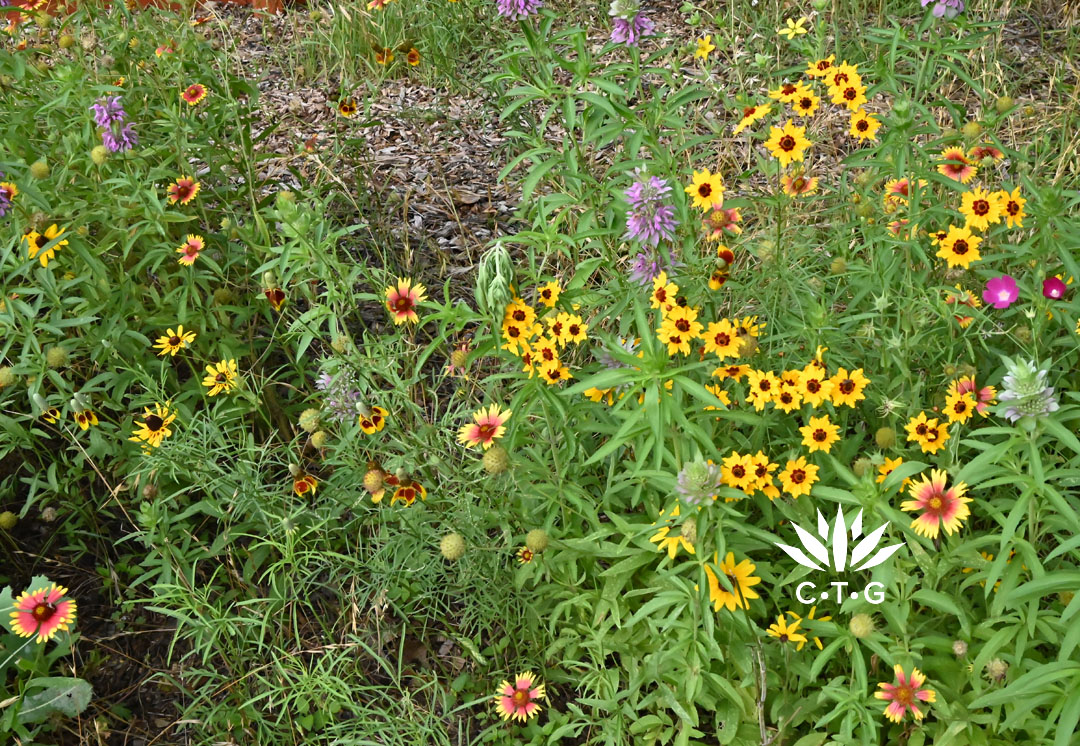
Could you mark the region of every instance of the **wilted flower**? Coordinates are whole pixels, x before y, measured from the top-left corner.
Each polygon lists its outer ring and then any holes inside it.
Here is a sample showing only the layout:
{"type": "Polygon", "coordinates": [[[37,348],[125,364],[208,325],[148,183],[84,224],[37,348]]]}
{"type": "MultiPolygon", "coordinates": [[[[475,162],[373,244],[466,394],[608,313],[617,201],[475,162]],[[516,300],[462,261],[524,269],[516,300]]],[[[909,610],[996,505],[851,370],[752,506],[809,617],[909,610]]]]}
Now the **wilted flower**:
{"type": "Polygon", "coordinates": [[[1040,369],[1031,361],[1015,361],[1004,357],[1007,373],[1003,379],[1003,389],[999,396],[998,413],[1013,422],[1025,417],[1040,418],[1055,411],[1060,407],[1053,388],[1046,385],[1048,369],[1040,369]]]}

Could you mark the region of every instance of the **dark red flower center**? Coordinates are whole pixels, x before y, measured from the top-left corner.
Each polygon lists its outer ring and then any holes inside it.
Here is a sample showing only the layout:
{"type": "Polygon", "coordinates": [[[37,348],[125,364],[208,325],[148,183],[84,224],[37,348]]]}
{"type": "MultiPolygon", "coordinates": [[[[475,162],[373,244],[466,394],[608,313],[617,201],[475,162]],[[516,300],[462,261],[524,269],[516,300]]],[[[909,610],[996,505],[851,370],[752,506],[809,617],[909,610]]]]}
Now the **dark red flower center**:
{"type": "Polygon", "coordinates": [[[839,384],[840,391],[844,394],[851,394],[855,390],[856,386],[855,382],[851,378],[845,379],[839,384]]]}
{"type": "Polygon", "coordinates": [[[43,248],[48,243],[50,239],[46,236],[40,233],[35,240],[35,244],[39,250],[43,248]]]}
{"type": "Polygon", "coordinates": [[[760,391],[769,391],[771,388],[771,382],[766,379],[759,381],[758,387],[760,391]]]}
{"type": "Polygon", "coordinates": [[[739,479],[743,478],[746,474],[745,467],[737,464],[738,465],[733,466],[731,470],[732,475],[736,478],[739,479]]]}
{"type": "Polygon", "coordinates": [[[801,469],[794,469],[791,474],[790,481],[795,484],[800,484],[805,481],[806,475],[805,471],[801,469]]]}
{"type": "Polygon", "coordinates": [[[687,333],[690,329],[690,322],[685,319],[680,319],[675,322],[675,326],[680,332],[687,333]]]}
{"type": "Polygon", "coordinates": [[[796,141],[793,137],[789,135],[785,135],[780,139],[778,144],[781,149],[785,151],[790,151],[794,149],[796,145],[796,141]]]}
{"type": "Polygon", "coordinates": [[[518,322],[524,322],[527,316],[524,310],[520,309],[515,309],[511,314],[513,319],[518,322]]]}
{"type": "Polygon", "coordinates": [[[828,434],[824,430],[819,428],[820,429],[815,430],[812,437],[815,441],[819,442],[823,442],[828,439],[828,434]]]}
{"type": "Polygon", "coordinates": [[[227,375],[223,372],[219,372],[215,377],[215,382],[220,383],[224,383],[227,379],[227,375]]]}
{"type": "Polygon", "coordinates": [[[721,332],[714,335],[714,341],[716,345],[720,347],[724,347],[728,346],[731,342],[731,337],[727,333],[721,332]]]}
{"type": "Polygon", "coordinates": [[[989,212],[990,208],[989,202],[985,200],[974,200],[972,207],[973,212],[978,215],[985,215],[989,212]]]}
{"type": "Polygon", "coordinates": [[[55,604],[46,601],[42,601],[35,605],[32,611],[32,615],[35,620],[40,623],[48,622],[57,612],[57,608],[55,604]]]}
{"type": "Polygon", "coordinates": [[[747,107],[743,109],[743,118],[747,118],[753,115],[756,111],[757,107],[747,107]]]}
{"type": "Polygon", "coordinates": [[[1015,215],[1019,213],[1020,207],[1018,203],[1010,200],[1006,205],[1006,211],[1011,215],[1015,215]]]}
{"type": "Polygon", "coordinates": [[[788,84],[783,85],[781,90],[782,94],[786,96],[795,93],[798,87],[793,84],[788,83],[788,84]]]}
{"type": "Polygon", "coordinates": [[[953,249],[953,253],[961,255],[966,253],[969,247],[967,241],[961,239],[954,242],[953,249]]]}
{"type": "Polygon", "coordinates": [[[864,119],[856,121],[856,129],[861,132],[868,130],[869,125],[868,121],[864,119]]]}
{"type": "Polygon", "coordinates": [[[513,339],[520,337],[520,330],[517,326],[509,325],[506,330],[508,336],[513,339]]]}
{"type": "Polygon", "coordinates": [[[851,101],[855,100],[858,96],[858,91],[853,87],[849,87],[844,90],[843,96],[845,100],[851,101]]]}
{"type": "Polygon", "coordinates": [[[580,330],[580,326],[576,324],[571,324],[568,330],[570,335],[574,337],[579,336],[581,332],[580,330]]]}
{"type": "Polygon", "coordinates": [[[178,336],[174,335],[168,339],[168,344],[171,346],[177,346],[182,343],[182,339],[178,336]]]}
{"type": "Polygon", "coordinates": [[[709,197],[712,193],[712,188],[711,184],[707,183],[703,183],[698,186],[698,192],[701,197],[705,198],[709,197]]]}

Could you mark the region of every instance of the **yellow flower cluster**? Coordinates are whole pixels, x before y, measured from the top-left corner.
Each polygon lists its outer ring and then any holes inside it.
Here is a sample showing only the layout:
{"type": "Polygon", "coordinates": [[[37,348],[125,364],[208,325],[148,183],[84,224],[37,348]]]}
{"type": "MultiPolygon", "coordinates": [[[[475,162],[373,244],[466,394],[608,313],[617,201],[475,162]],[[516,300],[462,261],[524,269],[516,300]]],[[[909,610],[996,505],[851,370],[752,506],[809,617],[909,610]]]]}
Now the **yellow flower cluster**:
{"type": "MultiPolygon", "coordinates": [[[[556,385],[573,377],[559,356],[561,349],[572,343],[577,344],[587,339],[588,326],[578,314],[550,311],[542,318],[538,318],[535,309],[519,297],[515,297],[505,310],[501,330],[504,343],[502,347],[521,358],[524,364],[523,370],[531,377],[538,375],[549,385],[556,385]]],[[[541,304],[553,308],[558,299],[560,292],[557,284],[549,283],[538,290],[541,304]]]]}
{"type": "Polygon", "coordinates": [[[979,247],[983,240],[975,231],[987,231],[991,225],[1005,221],[1008,227],[1023,227],[1025,198],[1021,196],[1019,186],[1011,192],[1000,190],[992,193],[977,186],[963,195],[959,212],[966,218],[963,227],[950,224],[947,229],[931,234],[931,241],[938,249],[936,256],[945,259],[949,268],[962,267],[967,270],[973,262],[981,260],[979,247]]]}

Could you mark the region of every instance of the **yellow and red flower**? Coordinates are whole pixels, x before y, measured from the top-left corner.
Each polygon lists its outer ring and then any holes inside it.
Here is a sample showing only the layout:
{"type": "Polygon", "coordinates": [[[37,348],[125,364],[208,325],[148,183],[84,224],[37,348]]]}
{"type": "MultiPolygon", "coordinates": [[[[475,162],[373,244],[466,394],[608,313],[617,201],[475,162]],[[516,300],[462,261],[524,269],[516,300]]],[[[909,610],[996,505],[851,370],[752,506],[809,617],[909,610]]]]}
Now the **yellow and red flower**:
{"type": "Polygon", "coordinates": [[[198,82],[190,85],[182,91],[181,96],[182,100],[186,102],[189,106],[195,106],[205,99],[208,94],[207,88],[198,82]]]}
{"type": "Polygon", "coordinates": [[[263,292],[275,312],[279,312],[288,298],[282,288],[275,287],[273,288],[266,288],[263,292]]]}
{"type": "Polygon", "coordinates": [[[186,266],[191,266],[198,258],[201,252],[205,247],[205,242],[202,236],[192,234],[188,234],[184,243],[175,250],[181,255],[178,260],[179,263],[186,266]]]}
{"type": "Polygon", "coordinates": [[[200,183],[189,177],[184,176],[177,179],[167,188],[168,202],[174,204],[186,205],[196,198],[201,188],[200,183]]]}
{"type": "Polygon", "coordinates": [[[925,714],[918,708],[919,703],[932,703],[936,701],[936,693],[924,687],[926,677],[917,668],[913,668],[910,676],[906,675],[902,666],[898,664],[894,666],[896,684],[878,683],[881,691],[875,692],[875,697],[889,702],[883,713],[887,719],[895,723],[900,723],[909,710],[916,721],[921,720],[925,714]]]}
{"type": "Polygon", "coordinates": [[[212,397],[222,393],[231,393],[238,386],[238,367],[235,359],[229,359],[206,365],[206,375],[201,384],[208,389],[207,396],[212,397]]]}
{"type": "Polygon", "coordinates": [[[515,719],[521,722],[525,722],[539,713],[541,708],[539,701],[545,698],[545,688],[542,683],[538,683],[536,677],[530,672],[523,672],[518,674],[512,683],[508,681],[501,682],[498,692],[495,696],[495,705],[497,713],[505,720],[515,719]]]}
{"type": "Polygon", "coordinates": [[[10,628],[17,636],[30,638],[36,636],[38,644],[46,642],[59,632],[69,630],[76,618],[77,604],[73,599],[67,598],[68,590],[64,587],[53,584],[33,591],[25,591],[14,601],[14,610],[10,615],[10,628]]]}
{"type": "Polygon", "coordinates": [[[417,499],[426,500],[427,489],[421,484],[411,479],[404,479],[396,489],[391,499],[391,505],[399,501],[404,502],[407,507],[412,505],[417,499]]]}
{"type": "Polygon", "coordinates": [[[73,413],[74,418],[80,429],[84,431],[88,430],[91,426],[95,426],[99,425],[99,421],[95,413],[89,409],[84,409],[73,413]]]}
{"type": "Polygon", "coordinates": [[[734,129],[733,134],[737,135],[752,124],[768,115],[771,110],[771,105],[765,104],[746,107],[742,109],[742,117],[740,121],[734,129]]]}
{"type": "Polygon", "coordinates": [[[474,421],[461,427],[458,434],[458,441],[470,447],[482,446],[485,451],[491,447],[496,439],[503,437],[505,430],[505,424],[509,419],[512,413],[509,409],[503,410],[495,403],[486,409],[482,408],[473,414],[474,421]]]}
{"type": "Polygon", "coordinates": [[[942,163],[937,165],[936,170],[941,174],[963,184],[970,182],[977,175],[978,167],[968,159],[962,148],[950,147],[942,152],[942,163]]]}
{"type": "Polygon", "coordinates": [[[964,520],[970,516],[970,511],[967,505],[972,499],[965,496],[967,488],[966,483],[960,482],[946,489],[947,477],[943,470],[932,470],[931,475],[911,484],[908,489],[908,494],[913,499],[903,502],[900,506],[902,510],[910,512],[922,512],[912,522],[911,526],[918,535],[937,540],[941,528],[949,535],[958,532],[964,520]]]}
{"type": "Polygon", "coordinates": [[[132,436],[127,440],[142,444],[143,450],[147,451],[160,446],[164,438],[171,436],[172,432],[169,426],[176,418],[176,413],[171,409],[169,401],[164,404],[156,404],[154,408],[146,407],[142,416],[142,420],[134,430],[132,436]]]}
{"type": "Polygon", "coordinates": [[[385,288],[386,304],[387,308],[393,316],[394,324],[399,325],[406,322],[416,323],[419,319],[416,311],[418,304],[425,300],[426,288],[421,284],[413,284],[412,279],[398,278],[396,285],[385,288]]]}
{"type": "Polygon", "coordinates": [[[368,410],[360,412],[358,420],[360,428],[364,433],[369,435],[380,431],[385,428],[388,412],[384,408],[377,406],[373,406],[368,410]]]}
{"type": "Polygon", "coordinates": [[[770,138],[765,142],[765,146],[773,157],[778,159],[782,168],[786,168],[793,162],[803,162],[805,152],[812,144],[805,136],[806,127],[798,127],[789,119],[782,127],[770,127],[770,138]]]}

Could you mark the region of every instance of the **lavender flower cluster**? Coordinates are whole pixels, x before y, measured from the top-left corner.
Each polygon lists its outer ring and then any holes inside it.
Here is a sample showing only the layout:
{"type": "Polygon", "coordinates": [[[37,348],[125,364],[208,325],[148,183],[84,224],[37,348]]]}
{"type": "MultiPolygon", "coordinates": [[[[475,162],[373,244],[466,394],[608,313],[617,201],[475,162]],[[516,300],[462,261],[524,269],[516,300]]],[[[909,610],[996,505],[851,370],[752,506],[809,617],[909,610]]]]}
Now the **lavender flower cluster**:
{"type": "Polygon", "coordinates": [[[541,0],[497,0],[497,9],[499,14],[512,20],[525,20],[531,15],[538,12],[542,4],[541,0]]]}
{"type": "Polygon", "coordinates": [[[322,411],[326,416],[341,425],[353,421],[357,416],[357,405],[361,402],[362,395],[357,387],[355,377],[350,371],[342,370],[333,376],[327,372],[322,372],[316,381],[316,388],[325,394],[322,411]]]}
{"type": "Polygon", "coordinates": [[[634,172],[639,177],[624,194],[629,203],[626,239],[639,241],[645,245],[644,250],[638,253],[631,270],[631,279],[641,284],[650,284],[660,272],[675,266],[676,262],[671,250],[662,251],[658,248],[661,240],[670,241],[674,238],[674,231],[677,225],[674,206],[667,201],[672,190],[665,180],[655,176],[645,176],[639,169],[634,172]]]}
{"type": "Polygon", "coordinates": [[[965,5],[963,0],[921,0],[922,8],[933,3],[932,14],[936,17],[944,17],[947,19],[951,19],[955,17],[960,13],[964,11],[965,5]]]}
{"type": "Polygon", "coordinates": [[[98,99],[90,108],[94,115],[95,122],[102,130],[103,145],[111,152],[119,152],[129,150],[138,145],[138,139],[131,122],[127,122],[127,117],[120,96],[105,96],[98,99]]]}
{"type": "MultiPolygon", "coordinates": [[[[4,217],[7,213],[11,206],[11,195],[6,186],[0,183],[0,217],[4,217]]],[[[0,171],[0,181],[3,181],[5,175],[3,171],[0,171]]]]}
{"type": "Polygon", "coordinates": [[[637,0],[613,0],[610,7],[609,14],[614,18],[611,36],[611,41],[615,43],[623,43],[629,46],[638,46],[639,41],[644,37],[652,35],[655,31],[655,24],[641,12],[637,0]]]}

